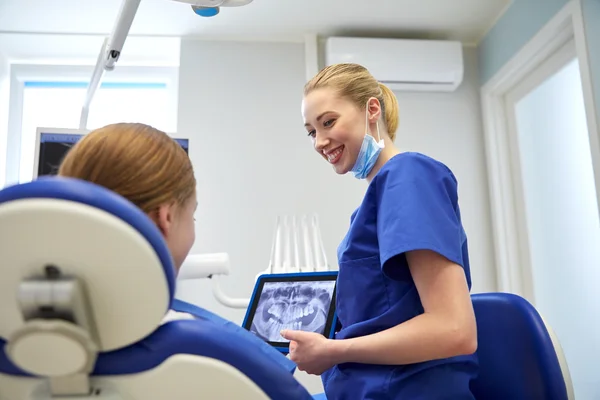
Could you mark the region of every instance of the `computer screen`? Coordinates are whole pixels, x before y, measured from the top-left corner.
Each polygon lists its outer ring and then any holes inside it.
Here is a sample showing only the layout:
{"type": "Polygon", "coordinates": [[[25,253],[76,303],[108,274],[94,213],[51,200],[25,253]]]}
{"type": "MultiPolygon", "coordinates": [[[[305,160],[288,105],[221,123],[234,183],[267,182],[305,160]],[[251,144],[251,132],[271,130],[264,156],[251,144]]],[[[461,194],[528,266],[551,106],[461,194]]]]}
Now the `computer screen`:
{"type": "Polygon", "coordinates": [[[287,274],[263,275],[258,279],[243,326],[248,330],[265,341],[275,346],[287,350],[289,342],[280,335],[281,330],[299,330],[318,333],[330,338],[335,321],[335,309],[336,273],[306,273],[302,274],[287,274]]]}
{"type": "MultiPolygon", "coordinates": [[[[66,129],[62,132],[56,129],[38,129],[38,140],[36,144],[37,148],[36,160],[37,164],[34,169],[34,179],[41,176],[48,175],[56,175],[63,159],[67,153],[87,132],[66,129]]],[[[189,150],[189,140],[176,138],[175,141],[180,144],[187,154],[189,150]]]]}

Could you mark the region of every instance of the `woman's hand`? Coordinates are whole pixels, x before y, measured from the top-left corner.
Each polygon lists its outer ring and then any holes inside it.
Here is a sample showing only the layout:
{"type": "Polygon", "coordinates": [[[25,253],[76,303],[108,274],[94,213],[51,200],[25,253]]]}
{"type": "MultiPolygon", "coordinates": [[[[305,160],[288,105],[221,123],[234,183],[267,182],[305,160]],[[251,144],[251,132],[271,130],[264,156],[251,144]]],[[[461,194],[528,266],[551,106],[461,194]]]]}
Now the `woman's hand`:
{"type": "Polygon", "coordinates": [[[284,338],[290,340],[289,352],[291,360],[297,364],[299,370],[304,371],[310,374],[319,375],[332,367],[336,364],[334,353],[335,341],[326,338],[322,335],[316,333],[290,330],[285,330],[280,333],[284,338]]]}

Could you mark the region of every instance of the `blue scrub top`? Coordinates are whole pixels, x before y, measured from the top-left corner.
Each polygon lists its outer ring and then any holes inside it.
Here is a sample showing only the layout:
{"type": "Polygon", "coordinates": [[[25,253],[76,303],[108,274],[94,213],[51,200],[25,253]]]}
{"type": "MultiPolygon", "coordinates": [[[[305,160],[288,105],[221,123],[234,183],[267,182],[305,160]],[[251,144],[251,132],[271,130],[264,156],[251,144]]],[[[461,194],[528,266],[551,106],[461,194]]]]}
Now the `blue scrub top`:
{"type": "MultiPolygon", "coordinates": [[[[404,254],[411,250],[428,249],[436,252],[464,268],[470,290],[471,281],[466,234],[462,226],[457,193],[457,181],[452,172],[440,162],[419,153],[401,153],[389,160],[378,172],[370,184],[359,208],[353,213],[349,230],[338,248],[339,273],[337,287],[337,310],[341,328],[335,338],[342,339],[368,335],[396,326],[424,312],[404,254]]],[[[328,400],[363,399],[401,399],[405,400],[474,399],[468,385],[477,375],[477,355],[471,355],[400,366],[372,365],[350,363],[337,365],[321,375],[328,400]]]]}

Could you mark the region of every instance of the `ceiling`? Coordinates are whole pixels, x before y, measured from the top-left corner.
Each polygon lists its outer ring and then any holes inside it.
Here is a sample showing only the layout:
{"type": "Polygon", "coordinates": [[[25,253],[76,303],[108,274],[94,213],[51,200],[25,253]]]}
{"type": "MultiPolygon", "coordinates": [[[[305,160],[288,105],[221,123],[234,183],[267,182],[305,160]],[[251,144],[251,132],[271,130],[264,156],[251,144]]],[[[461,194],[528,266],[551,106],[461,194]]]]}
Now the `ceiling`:
{"type": "MultiPolygon", "coordinates": [[[[301,41],[304,34],[369,36],[459,40],[466,44],[477,43],[507,7],[511,0],[278,0],[256,0],[247,6],[222,8],[220,14],[212,18],[197,17],[187,4],[166,0],[142,0],[131,30],[131,35],[176,36],[195,36],[209,40],[222,39],[239,39],[293,41],[301,41]]],[[[110,34],[121,4],[121,0],[0,0],[0,33],[28,33],[110,34]]]]}

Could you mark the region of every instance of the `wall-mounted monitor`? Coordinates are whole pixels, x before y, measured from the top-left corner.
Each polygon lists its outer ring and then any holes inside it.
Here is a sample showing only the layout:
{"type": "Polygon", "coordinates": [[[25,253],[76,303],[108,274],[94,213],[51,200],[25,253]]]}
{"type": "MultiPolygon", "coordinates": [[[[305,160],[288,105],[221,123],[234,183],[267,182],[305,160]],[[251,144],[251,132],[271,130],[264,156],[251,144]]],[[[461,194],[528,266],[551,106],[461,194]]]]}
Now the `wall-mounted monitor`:
{"type": "MultiPolygon", "coordinates": [[[[40,176],[49,175],[56,175],[63,159],[69,150],[89,131],[85,130],[69,129],[43,128],[38,128],[36,136],[35,160],[33,180],[40,176]]],[[[187,154],[189,150],[189,139],[174,138],[174,140],[180,144],[187,154]]]]}

